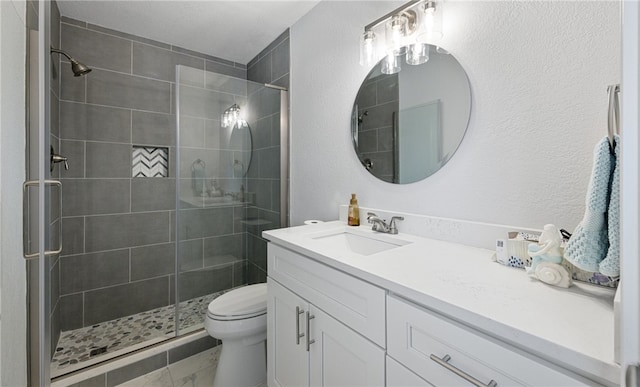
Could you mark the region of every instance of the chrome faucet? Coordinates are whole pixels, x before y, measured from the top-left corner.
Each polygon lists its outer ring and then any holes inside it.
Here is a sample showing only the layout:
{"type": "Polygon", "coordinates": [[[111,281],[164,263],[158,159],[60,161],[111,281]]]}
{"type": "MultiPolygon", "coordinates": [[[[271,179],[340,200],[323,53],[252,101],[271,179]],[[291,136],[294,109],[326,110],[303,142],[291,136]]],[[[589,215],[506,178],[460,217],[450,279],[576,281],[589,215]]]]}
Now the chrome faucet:
{"type": "Polygon", "coordinates": [[[398,234],[398,230],[396,224],[396,220],[404,220],[404,217],[400,216],[393,216],[387,225],[386,221],[378,217],[375,213],[369,212],[367,218],[368,223],[372,224],[372,230],[377,232],[393,234],[398,234]]]}

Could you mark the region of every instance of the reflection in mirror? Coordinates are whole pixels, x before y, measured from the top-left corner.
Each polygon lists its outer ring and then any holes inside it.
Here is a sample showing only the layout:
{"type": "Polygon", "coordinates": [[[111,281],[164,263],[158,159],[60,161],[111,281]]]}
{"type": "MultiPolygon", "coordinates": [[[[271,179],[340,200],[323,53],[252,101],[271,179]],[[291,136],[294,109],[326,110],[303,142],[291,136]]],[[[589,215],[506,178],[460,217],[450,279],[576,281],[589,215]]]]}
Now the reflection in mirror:
{"type": "Polygon", "coordinates": [[[378,178],[387,182],[403,184],[419,181],[435,173],[450,159],[462,140],[468,124],[471,108],[471,94],[469,82],[464,70],[452,55],[440,48],[430,46],[429,61],[419,66],[405,65],[399,73],[386,75],[380,72],[380,65],[376,64],[363,82],[356,97],[352,113],[352,136],[355,150],[364,168],[378,178]]]}
{"type": "Polygon", "coordinates": [[[231,176],[236,178],[245,176],[248,170],[251,161],[252,147],[251,131],[247,122],[243,120],[238,120],[233,127],[230,138],[228,148],[231,152],[232,163],[230,169],[232,172],[231,176]]]}

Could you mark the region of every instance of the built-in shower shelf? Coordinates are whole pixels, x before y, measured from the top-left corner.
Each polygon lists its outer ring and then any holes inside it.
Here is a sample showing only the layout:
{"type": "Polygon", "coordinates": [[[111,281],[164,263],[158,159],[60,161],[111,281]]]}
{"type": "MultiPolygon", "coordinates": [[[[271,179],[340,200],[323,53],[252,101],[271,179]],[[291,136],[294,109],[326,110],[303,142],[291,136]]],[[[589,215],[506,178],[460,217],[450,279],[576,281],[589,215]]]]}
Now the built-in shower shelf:
{"type": "Polygon", "coordinates": [[[259,219],[252,219],[242,220],[241,223],[244,224],[251,226],[259,226],[264,225],[271,224],[274,222],[265,219],[261,219],[257,218],[259,219]]]}
{"type": "Polygon", "coordinates": [[[168,177],[169,173],[169,150],[165,147],[154,147],[133,145],[132,152],[132,177],[168,177]]]}
{"type": "Polygon", "coordinates": [[[192,207],[201,208],[215,207],[232,206],[238,206],[250,204],[252,203],[248,201],[235,200],[230,197],[196,197],[198,196],[190,197],[188,196],[184,197],[180,196],[180,201],[187,204],[192,207]]]}

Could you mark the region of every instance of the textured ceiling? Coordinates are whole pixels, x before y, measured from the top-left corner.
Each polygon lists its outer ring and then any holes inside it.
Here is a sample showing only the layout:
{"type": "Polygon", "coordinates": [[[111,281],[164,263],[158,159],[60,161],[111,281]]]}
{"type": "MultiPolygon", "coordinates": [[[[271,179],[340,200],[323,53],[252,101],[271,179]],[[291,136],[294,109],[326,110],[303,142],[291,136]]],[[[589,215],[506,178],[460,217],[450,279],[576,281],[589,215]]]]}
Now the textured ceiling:
{"type": "Polygon", "coordinates": [[[112,29],[163,42],[245,64],[252,59],[264,48],[317,4],[317,0],[289,1],[187,1],[172,1],[150,0],[144,1],[58,0],[58,5],[62,15],[112,29]]]}

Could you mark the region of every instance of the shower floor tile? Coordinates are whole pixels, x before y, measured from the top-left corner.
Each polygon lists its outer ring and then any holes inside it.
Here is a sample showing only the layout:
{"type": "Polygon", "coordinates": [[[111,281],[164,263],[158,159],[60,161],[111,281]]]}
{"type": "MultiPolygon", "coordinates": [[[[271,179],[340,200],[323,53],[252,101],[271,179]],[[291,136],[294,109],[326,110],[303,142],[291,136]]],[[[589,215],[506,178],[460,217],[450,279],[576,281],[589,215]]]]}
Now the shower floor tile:
{"type": "MultiPolygon", "coordinates": [[[[124,353],[128,349],[134,350],[149,344],[173,337],[175,333],[175,310],[173,305],[164,307],[69,331],[62,332],[51,361],[51,374],[53,378],[105,360],[124,353]]],[[[203,326],[204,319],[208,305],[212,300],[224,293],[224,291],[188,300],[180,303],[179,329],[182,334],[199,329],[203,326]]]]}

